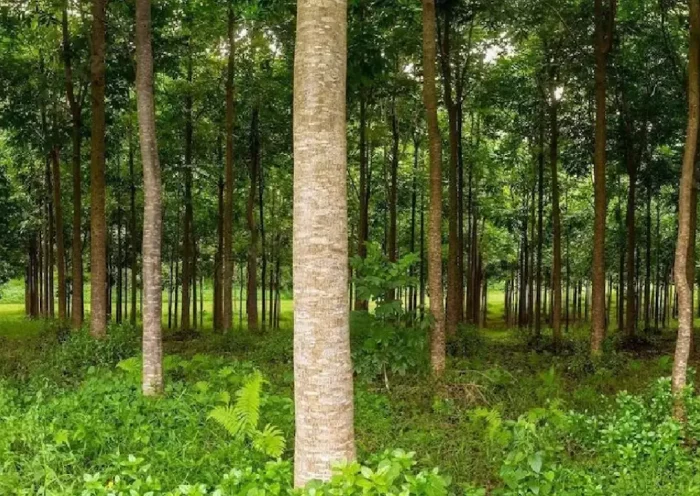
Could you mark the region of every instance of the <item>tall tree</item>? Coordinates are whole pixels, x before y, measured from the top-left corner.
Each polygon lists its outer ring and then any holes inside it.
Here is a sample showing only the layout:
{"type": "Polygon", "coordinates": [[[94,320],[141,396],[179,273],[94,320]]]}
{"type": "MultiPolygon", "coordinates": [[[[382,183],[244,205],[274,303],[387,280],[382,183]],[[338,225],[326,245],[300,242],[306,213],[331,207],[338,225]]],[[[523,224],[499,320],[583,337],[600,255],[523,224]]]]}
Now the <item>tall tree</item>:
{"type": "Polygon", "coordinates": [[[61,181],[59,151],[57,145],[54,145],[51,150],[52,174],[53,197],[55,224],[56,232],[55,236],[56,250],[56,262],[58,278],[58,317],[60,321],[64,321],[67,317],[66,308],[66,302],[65,251],[63,227],[63,219],[61,195],[61,181]]]}
{"type": "Polygon", "coordinates": [[[144,178],[144,222],[142,248],[143,297],[144,301],[143,316],[143,354],[142,387],[143,394],[147,396],[160,395],[163,390],[161,318],[162,314],[161,264],[162,214],[161,199],[161,176],[156,135],[153,81],[153,60],[151,42],[151,0],[136,0],[136,49],[137,71],[136,78],[139,136],[144,178]]]}
{"type": "Polygon", "coordinates": [[[607,10],[603,5],[603,0],[595,0],[594,6],[595,14],[594,44],[595,64],[595,135],[594,168],[594,210],[595,211],[593,241],[592,282],[592,303],[591,352],[598,355],[601,351],[602,342],[605,336],[606,324],[605,299],[605,235],[606,213],[606,144],[607,140],[606,117],[607,67],[608,55],[612,47],[617,0],[607,0],[607,10]]]}
{"type": "Polygon", "coordinates": [[[91,102],[92,118],[91,141],[91,182],[90,186],[91,200],[91,335],[99,339],[106,335],[107,315],[107,248],[105,158],[105,74],[106,0],[93,0],[92,8],[91,69],[91,102]]]}
{"type": "Polygon", "coordinates": [[[351,460],[355,457],[353,416],[353,374],[350,354],[347,259],[348,255],[346,173],[346,112],[347,0],[299,0],[297,4],[297,32],[294,67],[294,221],[293,225],[294,311],[295,443],[294,486],[303,486],[311,479],[330,479],[332,462],[351,460]]]}
{"type": "Polygon", "coordinates": [[[428,219],[428,283],[430,299],[430,310],[433,318],[431,333],[431,364],[433,372],[439,376],[445,371],[445,320],[442,283],[442,241],[441,237],[442,207],[441,142],[437,114],[436,69],[436,17],[434,0],[422,0],[422,29],[423,95],[428,131],[429,163],[429,189],[430,193],[428,219]]]}
{"type": "Polygon", "coordinates": [[[679,191],[678,226],[678,236],[676,246],[674,271],[678,300],[678,330],[672,375],[672,390],[675,398],[673,412],[676,419],[683,420],[685,416],[685,409],[682,397],[682,393],[686,385],[687,368],[691,345],[693,328],[693,281],[688,279],[688,266],[694,263],[694,248],[690,249],[691,241],[695,238],[691,232],[693,216],[692,209],[697,207],[693,203],[694,180],[699,124],[700,98],[700,0],[689,0],[690,34],[688,61],[688,120],[679,191]]]}
{"type": "Polygon", "coordinates": [[[71,318],[73,326],[77,328],[82,326],[84,315],[84,304],[82,246],[81,232],[82,228],[82,197],[81,148],[82,104],[82,97],[75,94],[72,63],[72,55],[68,19],[68,0],[64,0],[62,15],[62,31],[63,53],[66,93],[71,115],[72,126],[71,130],[72,152],[73,217],[71,254],[72,282],[72,311],[71,318]]]}
{"type": "Polygon", "coordinates": [[[234,98],[234,61],[235,37],[234,28],[235,20],[233,8],[229,5],[228,14],[228,59],[227,64],[225,129],[226,127],[224,201],[223,224],[223,254],[222,258],[223,268],[222,288],[221,295],[223,299],[222,306],[222,326],[224,331],[231,331],[233,324],[232,294],[233,284],[233,264],[234,260],[232,239],[233,227],[233,191],[234,187],[233,158],[234,98]]]}

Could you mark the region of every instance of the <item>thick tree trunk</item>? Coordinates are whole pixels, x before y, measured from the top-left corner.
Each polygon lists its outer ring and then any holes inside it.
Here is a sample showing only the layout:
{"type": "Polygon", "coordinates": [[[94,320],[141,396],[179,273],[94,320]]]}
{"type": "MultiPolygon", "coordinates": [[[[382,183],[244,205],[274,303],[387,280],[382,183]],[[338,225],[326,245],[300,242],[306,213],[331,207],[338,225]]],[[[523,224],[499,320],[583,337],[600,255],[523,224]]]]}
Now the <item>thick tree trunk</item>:
{"type": "Polygon", "coordinates": [[[91,182],[90,186],[91,200],[91,321],[90,334],[96,338],[106,337],[107,313],[107,256],[106,251],[107,233],[105,209],[106,197],[105,170],[105,48],[106,26],[106,0],[93,0],[92,11],[91,68],[91,108],[92,112],[91,147],[91,182]]]}
{"type": "Polygon", "coordinates": [[[605,239],[606,207],[606,187],[605,183],[606,169],[606,95],[607,61],[612,45],[617,0],[608,0],[608,9],[604,9],[602,0],[595,0],[594,4],[595,16],[595,96],[596,108],[595,131],[594,172],[594,220],[592,276],[592,307],[591,352],[595,355],[600,354],[606,330],[605,313],[605,239]]]}
{"type": "Polygon", "coordinates": [[[693,205],[694,193],[694,173],[698,135],[698,126],[700,99],[700,0],[689,0],[690,24],[690,33],[688,75],[688,117],[686,138],[679,191],[678,230],[675,258],[675,279],[678,296],[679,314],[678,332],[672,374],[672,390],[675,398],[673,412],[675,419],[685,420],[685,408],[681,394],[686,386],[688,361],[691,347],[693,324],[693,281],[688,279],[689,265],[694,264],[693,256],[689,257],[691,250],[693,219],[692,209],[697,207],[693,205]]]}
{"type": "Polygon", "coordinates": [[[422,0],[423,66],[423,95],[428,131],[429,155],[429,188],[430,194],[428,228],[428,269],[430,300],[430,308],[433,318],[431,333],[431,363],[433,372],[440,377],[445,370],[445,320],[442,283],[442,243],[441,239],[442,203],[441,142],[437,114],[437,97],[435,84],[436,74],[436,31],[435,0],[422,0]]]}
{"type": "Polygon", "coordinates": [[[300,0],[297,4],[297,31],[294,76],[294,221],[293,226],[295,407],[295,486],[302,487],[311,479],[328,480],[331,475],[331,465],[336,462],[355,459],[353,416],[353,374],[350,354],[347,259],[348,255],[346,173],[346,55],[347,4],[345,0],[300,0]]]}
{"type": "Polygon", "coordinates": [[[139,133],[144,179],[144,223],[142,247],[142,264],[144,305],[143,312],[143,354],[142,387],[143,394],[147,396],[160,395],[163,390],[162,354],[161,320],[162,316],[161,277],[161,241],[162,231],[161,176],[155,126],[155,110],[153,88],[153,61],[150,30],[151,23],[150,0],[136,0],[136,45],[137,73],[136,78],[139,133]]]}
{"type": "Polygon", "coordinates": [[[235,50],[234,15],[232,7],[229,7],[228,16],[228,26],[227,30],[229,49],[227,70],[226,93],[226,141],[226,152],[223,224],[223,252],[222,259],[223,265],[222,276],[222,327],[225,332],[232,330],[233,326],[232,294],[233,288],[233,242],[232,238],[233,230],[233,191],[235,186],[234,181],[233,165],[234,97],[234,60],[235,50]]]}

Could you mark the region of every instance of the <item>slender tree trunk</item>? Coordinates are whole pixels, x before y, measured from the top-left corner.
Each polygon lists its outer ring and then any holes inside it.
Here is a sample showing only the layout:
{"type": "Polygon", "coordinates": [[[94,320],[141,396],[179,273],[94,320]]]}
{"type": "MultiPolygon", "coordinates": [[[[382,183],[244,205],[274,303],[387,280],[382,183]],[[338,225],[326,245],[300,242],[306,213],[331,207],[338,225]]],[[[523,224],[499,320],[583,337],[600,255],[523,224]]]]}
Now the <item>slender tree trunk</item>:
{"type": "Polygon", "coordinates": [[[136,326],[137,312],[137,284],[138,262],[138,246],[137,223],[136,200],[136,182],[134,170],[134,152],[132,138],[131,127],[129,130],[129,164],[130,186],[130,236],[131,252],[130,256],[131,268],[131,300],[130,323],[136,326]]]}
{"type": "Polygon", "coordinates": [[[537,255],[535,309],[535,336],[541,335],[542,321],[542,270],[543,232],[544,191],[544,124],[544,109],[541,107],[539,118],[538,161],[538,193],[537,216],[537,255]]]}
{"type": "Polygon", "coordinates": [[[58,317],[60,321],[65,321],[67,317],[66,312],[66,289],[65,266],[65,248],[63,236],[63,218],[61,196],[61,182],[60,173],[59,150],[55,145],[51,150],[52,170],[52,178],[54,211],[56,231],[56,261],[58,277],[58,317]]]}
{"type": "Polygon", "coordinates": [[[560,202],[558,175],[558,137],[559,133],[558,112],[558,103],[556,99],[556,89],[553,78],[550,96],[550,129],[551,135],[550,140],[550,158],[552,189],[552,200],[553,246],[552,285],[553,294],[552,303],[552,325],[555,349],[560,349],[562,339],[561,322],[562,305],[561,282],[562,263],[561,258],[561,235],[560,202]]]}
{"type": "Polygon", "coordinates": [[[233,8],[229,6],[228,15],[228,38],[229,50],[227,70],[226,95],[226,153],[224,196],[223,231],[223,253],[222,257],[223,267],[222,289],[221,294],[223,299],[222,306],[222,327],[225,332],[232,330],[233,322],[232,300],[233,282],[233,242],[232,238],[233,230],[233,195],[234,185],[233,162],[234,100],[234,62],[235,48],[234,17],[233,8]]]}
{"type": "Polygon", "coordinates": [[[142,247],[143,271],[143,292],[145,301],[143,311],[143,354],[142,387],[143,394],[147,396],[160,395],[163,390],[161,320],[162,313],[161,276],[161,246],[162,224],[161,189],[161,176],[156,137],[153,86],[153,61],[150,30],[151,23],[150,0],[136,0],[136,45],[137,73],[136,78],[139,133],[144,179],[144,223],[142,247]]]}
{"type": "Polygon", "coordinates": [[[190,51],[187,58],[187,81],[188,85],[185,97],[185,139],[184,162],[184,202],[185,210],[183,226],[182,247],[182,302],[181,329],[185,332],[189,331],[191,326],[190,318],[191,302],[191,288],[193,281],[193,207],[192,196],[193,168],[193,119],[192,115],[193,103],[192,91],[193,77],[192,55],[190,51]]]}
{"type": "Polygon", "coordinates": [[[96,338],[106,337],[107,313],[107,256],[106,252],[107,234],[105,209],[106,197],[105,172],[105,46],[106,24],[106,0],[93,0],[92,9],[91,70],[91,107],[92,111],[91,148],[91,182],[90,186],[91,198],[91,323],[90,334],[96,338]]]}
{"type": "Polygon", "coordinates": [[[331,465],[335,462],[355,459],[353,416],[353,374],[350,354],[347,261],[348,254],[346,174],[346,55],[347,4],[345,0],[300,0],[297,4],[297,31],[294,76],[294,222],[293,226],[295,407],[296,428],[295,441],[295,486],[302,487],[311,479],[328,480],[331,475],[331,465]]]}
{"type": "Polygon", "coordinates": [[[82,196],[81,185],[81,130],[82,124],[81,107],[75,94],[72,71],[72,55],[68,22],[68,0],[64,0],[62,16],[62,28],[64,68],[67,100],[70,108],[72,123],[71,131],[72,151],[73,212],[72,241],[71,251],[72,265],[72,314],[71,318],[73,327],[78,328],[82,326],[84,313],[83,302],[83,275],[81,225],[82,196]]]}
{"type": "Polygon", "coordinates": [[[693,226],[693,209],[697,207],[692,203],[696,197],[693,192],[694,187],[695,165],[698,135],[698,114],[700,103],[700,0],[689,0],[690,34],[688,73],[688,121],[679,192],[678,227],[678,237],[676,247],[674,272],[678,297],[679,317],[678,331],[672,376],[672,390],[675,397],[673,412],[675,419],[685,420],[685,406],[681,395],[686,385],[688,361],[691,347],[693,326],[693,280],[687,276],[693,273],[691,267],[694,263],[694,246],[690,246],[694,238],[692,231],[693,226]]]}
{"type": "MultiPolygon", "coordinates": [[[[388,248],[388,257],[390,262],[396,262],[398,258],[397,241],[397,207],[398,185],[399,147],[400,136],[399,131],[398,119],[396,111],[396,102],[392,100],[392,116],[391,120],[392,138],[392,148],[389,191],[389,215],[388,248]]],[[[395,293],[392,289],[389,294],[389,300],[395,299],[395,293]]]]}
{"type": "Polygon", "coordinates": [[[258,126],[259,110],[256,105],[253,110],[251,120],[251,138],[250,151],[251,155],[249,175],[250,185],[247,207],[247,221],[250,234],[250,244],[248,250],[248,255],[247,302],[246,302],[248,330],[256,330],[258,326],[257,291],[257,262],[258,240],[258,228],[256,224],[254,213],[257,193],[259,166],[259,145],[258,126]]]}
{"type": "Polygon", "coordinates": [[[637,313],[635,275],[636,275],[635,258],[636,235],[635,222],[636,188],[637,163],[628,166],[629,176],[629,185],[626,216],[626,269],[627,273],[626,292],[626,302],[625,335],[628,340],[634,338],[637,320],[636,317],[637,313]]]}
{"type": "MultiPolygon", "coordinates": [[[[367,144],[367,105],[365,92],[362,88],[360,91],[360,105],[359,128],[360,139],[359,148],[360,158],[359,201],[360,205],[357,254],[363,261],[367,255],[367,244],[369,236],[369,201],[370,197],[369,174],[369,170],[367,144]]],[[[356,298],[355,305],[355,310],[368,310],[368,301],[356,298]]]]}
{"type": "Polygon", "coordinates": [[[606,332],[605,313],[605,234],[606,212],[606,187],[605,183],[606,169],[606,115],[607,61],[612,45],[617,0],[608,0],[608,9],[603,8],[603,0],[595,0],[594,4],[595,16],[595,96],[596,108],[595,131],[594,174],[594,218],[592,284],[592,307],[591,352],[595,355],[600,354],[603,340],[606,332]]]}
{"type": "MultiPolygon", "coordinates": [[[[260,236],[261,244],[260,248],[261,262],[261,283],[262,311],[261,320],[263,328],[265,327],[267,311],[266,291],[267,271],[267,252],[266,235],[264,219],[264,167],[260,158],[260,143],[259,136],[256,135],[258,151],[258,177],[259,181],[258,192],[260,232],[260,236]]],[[[271,307],[271,299],[270,304],[271,307]]]]}
{"type": "MultiPolygon", "coordinates": [[[[451,52],[451,12],[449,7],[444,10],[444,30],[441,41],[441,61],[444,96],[448,112],[450,152],[448,175],[448,251],[447,274],[447,293],[445,327],[448,334],[452,335],[456,333],[457,326],[462,317],[462,276],[459,270],[459,260],[461,251],[458,222],[459,213],[458,208],[458,163],[459,141],[457,121],[457,107],[453,98],[452,83],[451,52]]],[[[479,313],[475,312],[476,323],[479,319],[479,313]]]]}

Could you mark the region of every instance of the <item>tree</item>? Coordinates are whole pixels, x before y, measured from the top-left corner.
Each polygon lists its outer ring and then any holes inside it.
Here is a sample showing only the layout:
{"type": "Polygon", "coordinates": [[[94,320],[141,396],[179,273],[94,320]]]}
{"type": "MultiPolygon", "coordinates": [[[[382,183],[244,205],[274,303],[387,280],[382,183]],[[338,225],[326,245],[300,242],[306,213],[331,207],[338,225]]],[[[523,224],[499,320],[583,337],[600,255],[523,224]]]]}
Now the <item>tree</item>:
{"type": "Polygon", "coordinates": [[[106,0],[93,0],[92,9],[93,17],[91,55],[91,102],[92,118],[91,141],[91,182],[90,186],[91,198],[91,325],[90,332],[96,339],[106,336],[107,314],[107,237],[106,214],[105,151],[105,72],[106,0]]]}
{"type": "Polygon", "coordinates": [[[594,44],[595,60],[595,134],[594,169],[594,208],[595,214],[593,240],[592,284],[592,303],[591,352],[598,355],[601,351],[602,342],[605,336],[606,323],[605,302],[605,246],[606,202],[606,115],[607,59],[612,46],[617,0],[608,0],[608,7],[606,11],[603,6],[603,0],[595,0],[595,40],[594,44]]]}
{"type": "Polygon", "coordinates": [[[144,178],[144,222],[142,248],[143,295],[144,300],[143,319],[143,355],[142,388],[143,394],[147,396],[161,395],[163,388],[161,326],[162,313],[161,264],[162,211],[161,204],[161,177],[155,123],[155,108],[153,88],[153,59],[151,43],[151,0],[136,0],[136,48],[137,70],[136,80],[139,135],[144,178]]]}
{"type": "Polygon", "coordinates": [[[699,125],[700,97],[700,0],[689,0],[690,36],[688,59],[688,120],[679,191],[678,224],[678,234],[675,255],[675,277],[678,299],[678,330],[672,375],[672,391],[674,395],[673,415],[679,420],[684,420],[685,410],[682,393],[686,385],[686,377],[693,330],[693,280],[688,278],[688,266],[694,264],[694,247],[690,251],[691,241],[695,238],[691,232],[694,227],[692,210],[696,208],[697,197],[693,194],[696,156],[699,125]]]}
{"type": "Polygon", "coordinates": [[[294,68],[294,212],[293,241],[294,289],[294,360],[296,433],[295,438],[295,487],[303,486],[311,479],[330,479],[332,463],[355,458],[353,415],[353,375],[350,355],[348,293],[348,272],[346,128],[346,110],[347,4],[345,0],[299,0],[297,4],[297,32],[294,68]]]}
{"type": "Polygon", "coordinates": [[[233,323],[232,298],[233,280],[233,265],[234,259],[232,242],[233,226],[233,194],[234,186],[233,163],[234,158],[233,153],[234,99],[234,57],[235,53],[234,14],[233,9],[229,5],[227,30],[228,42],[228,56],[225,100],[226,104],[225,127],[226,132],[225,147],[225,173],[223,213],[223,254],[222,258],[223,266],[223,277],[221,294],[223,299],[222,309],[223,331],[231,331],[233,323]]]}
{"type": "Polygon", "coordinates": [[[429,159],[429,190],[430,194],[428,218],[428,283],[430,299],[430,311],[433,318],[431,332],[431,363],[433,371],[438,376],[443,373],[445,365],[445,322],[442,283],[442,248],[441,235],[442,211],[441,143],[437,118],[436,69],[436,18],[434,0],[423,0],[422,6],[423,46],[423,95],[428,131],[429,159]]]}

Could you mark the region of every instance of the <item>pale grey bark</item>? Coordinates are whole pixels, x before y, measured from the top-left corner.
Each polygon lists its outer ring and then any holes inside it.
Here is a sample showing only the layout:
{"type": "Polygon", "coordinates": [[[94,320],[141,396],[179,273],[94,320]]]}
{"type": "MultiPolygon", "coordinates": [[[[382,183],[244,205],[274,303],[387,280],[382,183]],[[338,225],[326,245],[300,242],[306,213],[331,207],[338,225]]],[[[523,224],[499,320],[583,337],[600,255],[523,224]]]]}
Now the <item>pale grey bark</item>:
{"type": "Polygon", "coordinates": [[[295,448],[295,487],[303,486],[311,479],[329,480],[332,463],[355,458],[353,415],[353,374],[349,344],[347,203],[346,180],[346,106],[347,0],[298,0],[294,80],[294,224],[293,232],[295,417],[296,423],[295,448]]]}

